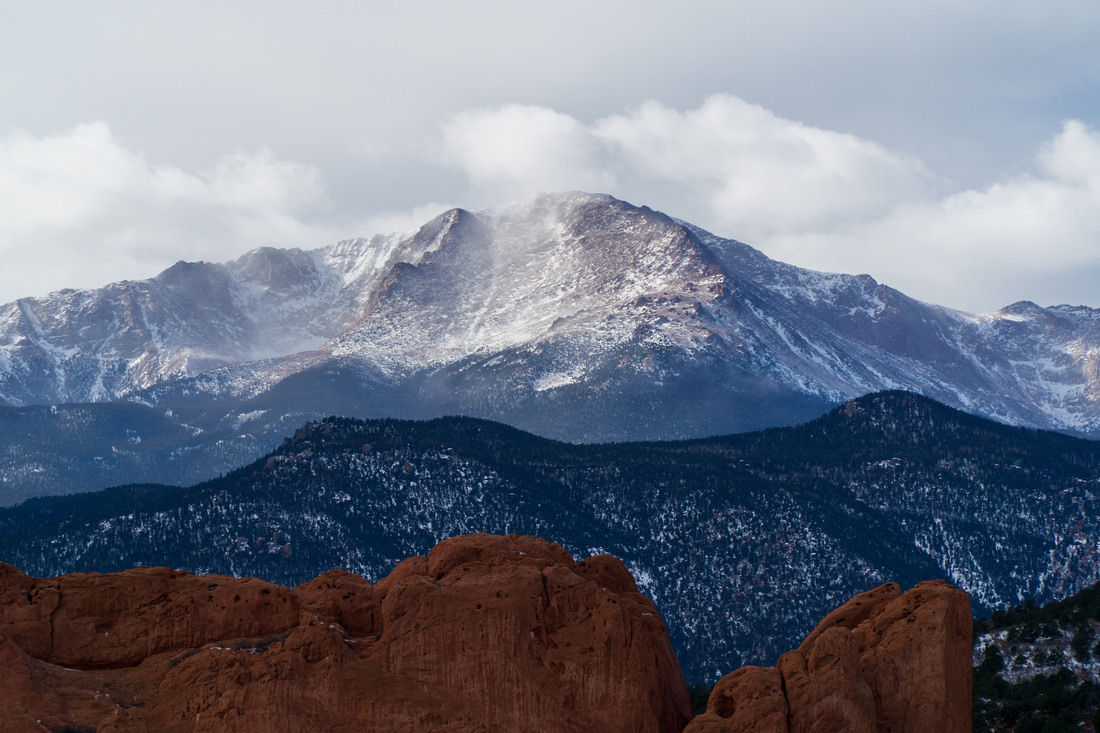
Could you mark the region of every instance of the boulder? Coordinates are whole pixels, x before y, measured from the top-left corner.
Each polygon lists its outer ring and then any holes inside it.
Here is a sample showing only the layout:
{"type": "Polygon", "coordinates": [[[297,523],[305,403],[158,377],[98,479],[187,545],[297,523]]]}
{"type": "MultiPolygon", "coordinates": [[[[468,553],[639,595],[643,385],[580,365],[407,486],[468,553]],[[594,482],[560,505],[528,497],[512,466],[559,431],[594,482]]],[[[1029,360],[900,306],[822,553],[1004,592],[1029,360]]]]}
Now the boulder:
{"type": "Polygon", "coordinates": [[[903,594],[895,583],[887,584],[858,596],[829,614],[797,649],[781,656],[775,668],[746,667],[723,677],[711,692],[706,713],[694,719],[684,733],[730,733],[748,731],[781,733],[968,733],[971,729],[971,651],[972,619],[968,594],[941,581],[927,581],[903,594]]]}

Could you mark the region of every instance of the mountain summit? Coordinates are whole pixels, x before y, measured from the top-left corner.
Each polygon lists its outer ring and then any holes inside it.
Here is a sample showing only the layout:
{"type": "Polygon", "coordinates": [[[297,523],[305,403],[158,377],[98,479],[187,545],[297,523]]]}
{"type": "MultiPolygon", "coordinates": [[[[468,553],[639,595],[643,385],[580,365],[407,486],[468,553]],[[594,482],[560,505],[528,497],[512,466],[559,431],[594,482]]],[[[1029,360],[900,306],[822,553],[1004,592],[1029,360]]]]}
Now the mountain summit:
{"type": "MultiPolygon", "coordinates": [[[[451,209],[414,232],[347,241],[313,251],[258,249],[228,264],[179,263],[151,280],[121,282],[93,291],[68,290],[0,306],[0,403],[14,407],[120,401],[146,405],[186,434],[238,443],[247,435],[257,456],[293,425],[317,415],[426,417],[462,413],[500,420],[540,434],[572,441],[675,438],[741,431],[805,421],[852,397],[881,389],[905,389],[1007,423],[1100,435],[1100,310],[1019,302],[991,315],[973,315],[917,301],[868,277],[814,272],[771,260],[748,245],[719,237],[660,213],[603,195],[561,192],[479,212],[451,209]]],[[[237,452],[223,469],[248,457],[237,452]]]]}

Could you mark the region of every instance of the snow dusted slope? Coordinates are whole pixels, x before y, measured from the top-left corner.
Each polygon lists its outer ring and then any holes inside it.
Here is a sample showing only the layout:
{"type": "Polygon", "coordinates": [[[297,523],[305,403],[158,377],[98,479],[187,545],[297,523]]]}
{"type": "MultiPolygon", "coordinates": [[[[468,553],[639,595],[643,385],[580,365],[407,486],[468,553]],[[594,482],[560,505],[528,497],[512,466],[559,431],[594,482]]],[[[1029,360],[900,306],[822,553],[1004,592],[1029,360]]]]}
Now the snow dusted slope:
{"type": "Polygon", "coordinates": [[[915,301],[869,277],[818,273],[775,262],[750,247],[607,196],[572,193],[548,195],[482,212],[449,211],[413,233],[345,242],[314,251],[259,249],[225,265],[180,263],[151,280],[118,283],[96,291],[69,290],[0,307],[0,404],[25,405],[130,399],[183,411],[197,400],[217,400],[223,421],[262,410],[278,415],[291,398],[301,414],[336,412],[366,417],[389,415],[413,417],[458,413],[494,418],[546,435],[575,441],[699,436],[803,421],[850,397],[882,389],[908,389],[979,414],[1016,424],[1100,434],[1100,311],[1019,303],[994,314],[977,316],[915,301]]]}
{"type": "Polygon", "coordinates": [[[710,331],[704,309],[718,310],[716,304],[726,291],[727,277],[714,258],[683,229],[662,215],[604,197],[576,195],[551,197],[500,208],[481,216],[454,209],[428,224],[420,235],[433,237],[431,246],[417,262],[396,267],[373,298],[362,320],[327,346],[334,354],[366,357],[385,365],[393,374],[408,374],[424,368],[438,368],[471,356],[495,354],[517,348],[535,352],[548,347],[567,352],[559,362],[530,377],[535,390],[548,389],[578,380],[609,353],[632,338],[656,348],[674,346],[693,351],[710,331]]]}
{"type": "MultiPolygon", "coordinates": [[[[753,248],[607,197],[566,193],[479,214],[452,210],[423,230],[433,238],[421,260],[397,267],[373,297],[363,320],[327,345],[334,354],[365,358],[398,380],[428,369],[450,375],[439,395],[485,391],[484,374],[494,372],[493,385],[528,414],[504,414],[514,423],[560,437],[611,438],[668,437],[753,428],[800,419],[817,407],[881,389],[907,389],[1008,423],[1100,433],[1100,313],[1092,309],[1015,304],[995,314],[976,316],[917,301],[868,277],[813,272],[770,260],[753,248]],[[670,407],[634,432],[616,425],[543,424],[526,415],[548,410],[550,390],[560,393],[559,406],[603,405],[611,415],[629,412],[629,406],[609,404],[609,391],[640,403],[665,401],[670,407]],[[706,394],[706,404],[727,417],[696,413],[697,424],[676,423],[677,406],[706,410],[677,387],[685,382],[706,394]]],[[[498,417],[501,409],[478,410],[476,402],[458,403],[457,410],[498,417]]],[[[638,414],[655,408],[646,404],[628,418],[637,427],[638,414]]]]}
{"type": "Polygon", "coordinates": [[[846,396],[884,388],[900,388],[919,392],[942,402],[1009,423],[1092,433],[1100,432],[1100,310],[1062,305],[1043,309],[1028,301],[1013,304],[993,314],[975,315],[917,301],[864,275],[855,276],[814,272],[773,261],[744,244],[720,238],[686,224],[731,271],[739,273],[785,313],[776,318],[793,334],[791,351],[809,361],[824,362],[825,370],[847,384],[839,390],[846,396]]]}
{"type": "Polygon", "coordinates": [[[195,376],[219,367],[314,349],[358,319],[369,292],[396,260],[417,255],[402,248],[410,241],[407,235],[390,235],[344,242],[309,252],[268,248],[257,249],[228,264],[180,262],[150,280],[119,282],[97,290],[63,290],[41,298],[27,298],[0,307],[0,404],[17,405],[92,402],[122,398],[138,390],[181,377],[195,376]]]}
{"type": "Polygon", "coordinates": [[[773,261],[745,244],[720,238],[686,224],[730,270],[741,274],[786,313],[777,318],[795,334],[791,351],[819,364],[848,384],[841,391],[848,396],[880,389],[908,389],[963,409],[1008,423],[1100,434],[1100,310],[1062,305],[1044,308],[1023,300],[992,314],[975,315],[917,301],[865,275],[855,276],[814,272],[773,261]]]}

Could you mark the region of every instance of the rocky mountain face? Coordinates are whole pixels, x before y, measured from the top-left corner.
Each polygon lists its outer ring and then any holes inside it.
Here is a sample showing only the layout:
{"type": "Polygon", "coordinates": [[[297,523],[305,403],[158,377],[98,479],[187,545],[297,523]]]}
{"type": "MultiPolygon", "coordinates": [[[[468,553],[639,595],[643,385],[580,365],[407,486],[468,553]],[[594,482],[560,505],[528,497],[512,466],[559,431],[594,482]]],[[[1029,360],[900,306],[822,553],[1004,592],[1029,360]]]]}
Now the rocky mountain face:
{"type": "Polygon", "coordinates": [[[893,392],[861,397],[804,426],[692,441],[642,444],[574,445],[545,440],[489,421],[455,417],[422,422],[330,419],[307,425],[271,454],[240,470],[192,487],[130,486],[86,495],[37,499],[0,512],[0,559],[39,576],[160,565],[266,579],[292,586],[338,566],[376,582],[407,556],[425,553],[443,538],[476,532],[517,533],[556,538],[576,557],[611,553],[622,559],[665,618],[682,668],[692,682],[713,679],[744,664],[773,664],[778,654],[797,645],[818,620],[854,594],[894,579],[907,588],[929,578],[945,578],[970,594],[979,613],[1035,598],[1061,598],[1100,579],[1100,443],[1053,433],[1009,427],[969,415],[912,394],[893,392]]]}
{"type": "Polygon", "coordinates": [[[225,471],[272,448],[296,424],[326,415],[422,418],[457,413],[497,420],[546,436],[573,442],[696,437],[803,422],[850,398],[881,389],[906,389],[1002,422],[1095,435],[1100,433],[1100,312],[1086,308],[1018,303],[990,315],[972,315],[916,301],[868,277],[818,273],[776,262],[745,245],[604,195],[554,194],[478,213],[453,209],[410,234],[351,241],[312,251],[260,249],[228,264],[180,263],[150,281],[118,283],[96,291],[65,291],[0,307],[0,405],[0,423],[21,424],[31,414],[46,441],[68,445],[64,460],[51,463],[16,426],[0,460],[0,502],[45,492],[97,488],[138,478],[177,484],[225,471]],[[114,435],[81,438],[49,405],[112,425],[114,435]],[[158,426],[150,436],[128,425],[119,400],[148,408],[142,421],[158,426]],[[174,449],[159,438],[173,433],[187,436],[174,449]]]}
{"type": "Polygon", "coordinates": [[[659,614],[618,559],[600,555],[577,562],[557,544],[530,537],[480,535],[447,539],[424,556],[408,558],[374,586],[355,574],[335,569],[292,589],[255,580],[145,568],[109,575],[88,574],[36,580],[0,563],[0,725],[4,730],[193,731],[468,731],[481,730],[652,733],[678,733],[691,717],[687,691],[659,614]]]}
{"type": "Polygon", "coordinates": [[[97,290],[63,290],[41,298],[25,298],[0,308],[0,403],[22,405],[98,402],[121,399],[154,385],[230,365],[312,350],[355,321],[388,264],[415,256],[399,234],[340,243],[310,252],[261,248],[227,264],[180,262],[150,280],[118,282],[97,290]]]}
{"type": "Polygon", "coordinates": [[[972,633],[970,605],[966,594],[941,582],[923,582],[903,595],[894,582],[859,595],[828,615],[797,649],[783,654],[773,668],[745,667],[723,677],[712,690],[705,713],[695,718],[684,733],[736,733],[753,730],[762,733],[805,733],[835,731],[849,733],[887,733],[895,730],[916,733],[968,733],[972,730],[970,641],[972,633]]]}

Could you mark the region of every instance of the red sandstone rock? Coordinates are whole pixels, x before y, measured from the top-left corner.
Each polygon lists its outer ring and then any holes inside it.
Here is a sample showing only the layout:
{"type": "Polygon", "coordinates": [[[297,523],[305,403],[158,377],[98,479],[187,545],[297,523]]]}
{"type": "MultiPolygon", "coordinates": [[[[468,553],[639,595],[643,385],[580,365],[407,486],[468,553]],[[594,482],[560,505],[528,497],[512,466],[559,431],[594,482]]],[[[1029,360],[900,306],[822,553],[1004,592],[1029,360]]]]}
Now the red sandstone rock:
{"type": "Polygon", "coordinates": [[[852,631],[869,618],[880,612],[884,604],[902,596],[902,591],[897,583],[887,583],[872,590],[859,594],[826,616],[806,638],[799,647],[799,651],[806,655],[818,637],[828,629],[839,626],[852,631]]]}
{"type": "Polygon", "coordinates": [[[972,618],[968,596],[943,582],[922,582],[904,595],[884,605],[881,612],[853,632],[864,652],[861,656],[862,675],[874,691],[880,730],[903,730],[907,733],[960,733],[971,729],[972,618]],[[904,730],[892,722],[901,720],[907,721],[904,730]]]}
{"type": "Polygon", "coordinates": [[[718,733],[724,731],[735,731],[747,733],[783,733],[787,732],[788,705],[784,694],[782,677],[776,669],[750,666],[742,668],[723,677],[715,686],[711,692],[706,713],[693,721],[690,730],[700,733],[718,733]]]}
{"type": "Polygon", "coordinates": [[[37,723],[112,731],[480,731],[680,731],[690,717],[687,693],[663,623],[651,601],[638,593],[622,562],[605,556],[576,563],[560,546],[530,537],[473,535],[441,542],[427,557],[409,558],[373,587],[357,575],[334,570],[291,590],[253,580],[189,575],[158,568],[37,580],[0,565],[0,663],[15,671],[0,682],[0,730],[41,730],[37,723]]]}
{"type": "Polygon", "coordinates": [[[611,555],[598,555],[579,562],[576,566],[576,571],[581,577],[594,582],[601,587],[616,593],[637,593],[637,587],[633,577],[620,559],[611,555]]]}
{"type": "Polygon", "coordinates": [[[971,613],[968,595],[940,581],[929,581],[902,595],[896,584],[888,584],[858,596],[828,615],[797,649],[781,656],[775,669],[745,668],[724,677],[712,691],[706,714],[695,718],[684,733],[729,733],[747,731],[787,733],[965,733],[971,730],[971,613]],[[776,680],[781,680],[781,692],[776,696],[776,680]]]}
{"type": "Polygon", "coordinates": [[[807,650],[808,656],[797,650],[782,656],[777,665],[786,687],[790,711],[789,726],[791,733],[808,733],[812,731],[845,731],[849,733],[876,733],[875,699],[872,691],[862,676],[860,666],[860,651],[851,631],[840,625],[825,628],[807,650]]]}
{"type": "Polygon", "coordinates": [[[48,727],[62,727],[66,722],[51,714],[60,706],[55,694],[51,696],[52,690],[39,688],[34,682],[32,662],[22,650],[6,635],[0,635],[0,668],[3,672],[0,676],[0,719],[3,723],[2,729],[8,731],[37,731],[43,728],[37,721],[47,718],[42,722],[48,727]]]}
{"type": "Polygon", "coordinates": [[[294,593],[303,612],[319,617],[333,620],[352,636],[366,636],[381,630],[381,606],[375,589],[359,575],[340,569],[329,571],[295,588],[294,593]]]}
{"type": "Polygon", "coordinates": [[[164,568],[143,568],[107,575],[92,573],[68,575],[46,580],[31,579],[10,566],[0,564],[0,600],[3,610],[0,628],[31,656],[63,666],[84,668],[133,666],[153,654],[174,649],[194,647],[219,639],[260,636],[292,628],[298,621],[298,604],[288,589],[250,578],[240,579],[216,575],[196,576],[164,568]]]}

